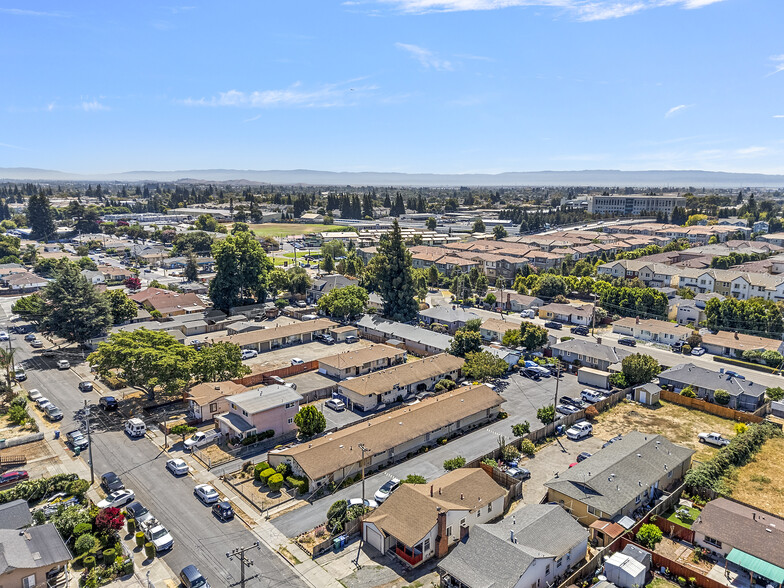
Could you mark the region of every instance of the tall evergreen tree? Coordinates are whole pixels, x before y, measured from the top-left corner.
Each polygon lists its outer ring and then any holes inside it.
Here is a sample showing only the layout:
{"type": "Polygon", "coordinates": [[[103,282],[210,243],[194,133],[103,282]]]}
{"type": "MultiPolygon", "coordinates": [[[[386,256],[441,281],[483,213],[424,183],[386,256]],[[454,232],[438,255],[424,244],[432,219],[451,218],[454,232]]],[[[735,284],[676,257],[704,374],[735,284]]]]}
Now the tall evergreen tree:
{"type": "Polygon", "coordinates": [[[186,264],[184,270],[184,275],[186,279],[191,282],[195,282],[198,281],[198,267],[194,253],[191,250],[188,254],[186,264]]]}
{"type": "Polygon", "coordinates": [[[56,230],[54,219],[54,215],[48,197],[42,191],[29,197],[27,212],[28,221],[32,230],[32,234],[33,238],[40,240],[48,241],[53,238],[56,230]]]}
{"type": "Polygon", "coordinates": [[[416,291],[413,274],[411,254],[405,246],[397,220],[395,219],[391,233],[382,237],[378,250],[378,274],[379,292],[384,301],[384,315],[393,320],[407,322],[416,318],[418,311],[418,305],[415,299],[416,291]]]}

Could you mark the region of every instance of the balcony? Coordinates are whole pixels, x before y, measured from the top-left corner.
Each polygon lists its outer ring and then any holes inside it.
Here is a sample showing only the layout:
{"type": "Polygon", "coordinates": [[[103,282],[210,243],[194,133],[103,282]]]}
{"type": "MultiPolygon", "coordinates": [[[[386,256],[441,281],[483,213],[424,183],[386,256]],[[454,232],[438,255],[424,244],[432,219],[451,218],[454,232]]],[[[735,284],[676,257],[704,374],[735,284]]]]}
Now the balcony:
{"type": "Polygon", "coordinates": [[[406,547],[405,549],[401,548],[399,545],[395,547],[395,552],[397,556],[412,566],[416,566],[422,561],[423,557],[421,551],[411,549],[406,547]]]}

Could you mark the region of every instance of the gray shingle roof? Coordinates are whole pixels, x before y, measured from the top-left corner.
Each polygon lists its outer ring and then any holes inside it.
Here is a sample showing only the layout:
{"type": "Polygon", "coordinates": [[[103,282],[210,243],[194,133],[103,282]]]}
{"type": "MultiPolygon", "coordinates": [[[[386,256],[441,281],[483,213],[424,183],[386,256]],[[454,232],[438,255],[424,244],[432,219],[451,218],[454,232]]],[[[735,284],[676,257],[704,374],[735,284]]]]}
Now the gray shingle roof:
{"type": "Polygon", "coordinates": [[[582,355],[599,360],[607,361],[611,364],[621,361],[626,357],[633,354],[629,351],[624,349],[575,338],[552,346],[552,349],[567,353],[582,355]]]}
{"type": "Polygon", "coordinates": [[[0,529],[20,529],[28,526],[32,524],[32,518],[28,504],[24,499],[19,499],[0,505],[0,529]]]}
{"type": "Polygon", "coordinates": [[[24,531],[0,529],[0,575],[14,569],[34,569],[51,566],[58,563],[66,562],[71,559],[71,555],[53,524],[46,524],[41,526],[31,527],[24,531]]]}
{"type": "Polygon", "coordinates": [[[449,348],[452,337],[403,323],[387,320],[381,317],[374,315],[364,315],[357,323],[358,328],[366,328],[384,333],[387,337],[407,341],[405,340],[416,342],[436,349],[445,350],[449,348]]]}
{"type": "Polygon", "coordinates": [[[428,317],[433,320],[446,323],[457,322],[466,322],[470,320],[479,319],[479,315],[461,308],[455,308],[451,306],[436,306],[419,312],[420,316],[428,317]]]}
{"type": "Polygon", "coordinates": [[[545,486],[580,502],[600,510],[611,517],[662,478],[665,472],[676,468],[693,455],[694,450],[674,444],[662,436],[632,431],[617,441],[547,482],[545,486]]]}
{"type": "Polygon", "coordinates": [[[293,402],[299,402],[302,398],[297,392],[290,387],[278,384],[266,386],[231,396],[230,402],[232,402],[251,415],[293,402]]]}
{"type": "Polygon", "coordinates": [[[659,374],[660,381],[665,380],[693,386],[709,390],[724,389],[732,396],[738,396],[742,394],[754,397],[761,397],[765,392],[766,388],[749,380],[740,380],[726,374],[700,367],[690,363],[684,363],[675,366],[659,374]]]}
{"type": "Polygon", "coordinates": [[[452,552],[437,565],[440,569],[473,588],[512,588],[536,558],[559,558],[582,542],[587,541],[588,531],[578,523],[561,507],[554,505],[527,505],[512,516],[494,524],[481,524],[473,527],[467,540],[458,544],[452,552]],[[514,532],[515,542],[510,539],[514,532]]]}

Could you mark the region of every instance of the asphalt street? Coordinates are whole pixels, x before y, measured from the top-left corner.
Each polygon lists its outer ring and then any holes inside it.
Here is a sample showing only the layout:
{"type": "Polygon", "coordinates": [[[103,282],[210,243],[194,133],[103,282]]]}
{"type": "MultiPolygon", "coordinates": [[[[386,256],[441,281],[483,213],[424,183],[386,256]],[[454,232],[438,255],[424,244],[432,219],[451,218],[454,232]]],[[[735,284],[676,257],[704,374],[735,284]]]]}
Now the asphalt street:
{"type": "MultiPolygon", "coordinates": [[[[113,471],[121,477],[126,486],[134,491],[136,496],[171,533],[174,539],[174,548],[162,558],[176,574],[188,564],[195,564],[213,586],[229,586],[238,581],[240,576],[239,564],[234,560],[227,560],[225,553],[237,547],[253,545],[259,539],[238,519],[224,523],[212,516],[210,508],[201,504],[193,494],[194,480],[189,476],[175,478],[165,468],[166,456],[147,438],[132,440],[122,430],[122,417],[102,415],[100,409],[95,408],[90,412],[97,413],[92,435],[92,455],[97,483],[104,472],[113,471]]],[[[79,426],[77,411],[83,408],[85,398],[92,406],[98,402],[98,392],[82,393],[77,388],[80,378],[74,370],[57,370],[56,365],[57,358],[46,358],[36,355],[20,336],[13,336],[12,344],[16,350],[16,362],[25,366],[29,379],[22,384],[27,389],[36,388],[64,411],[65,416],[59,427],[63,433],[79,426]]],[[[254,586],[304,586],[298,575],[278,556],[262,544],[260,552],[251,552],[255,566],[248,574],[259,573],[258,577],[248,584],[254,586]]],[[[46,430],[45,434],[52,435],[54,430],[46,430]]],[[[88,460],[88,451],[81,454],[88,460]]]]}

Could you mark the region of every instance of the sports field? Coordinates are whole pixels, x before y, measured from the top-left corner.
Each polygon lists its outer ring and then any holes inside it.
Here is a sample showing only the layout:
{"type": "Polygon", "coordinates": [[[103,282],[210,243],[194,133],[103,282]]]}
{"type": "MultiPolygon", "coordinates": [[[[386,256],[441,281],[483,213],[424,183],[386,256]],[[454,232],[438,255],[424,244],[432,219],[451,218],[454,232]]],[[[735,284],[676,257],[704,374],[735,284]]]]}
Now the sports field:
{"type": "Polygon", "coordinates": [[[283,223],[264,223],[260,224],[251,224],[250,227],[258,236],[284,237],[290,235],[296,235],[323,232],[329,229],[329,225],[317,224],[283,223]]]}

